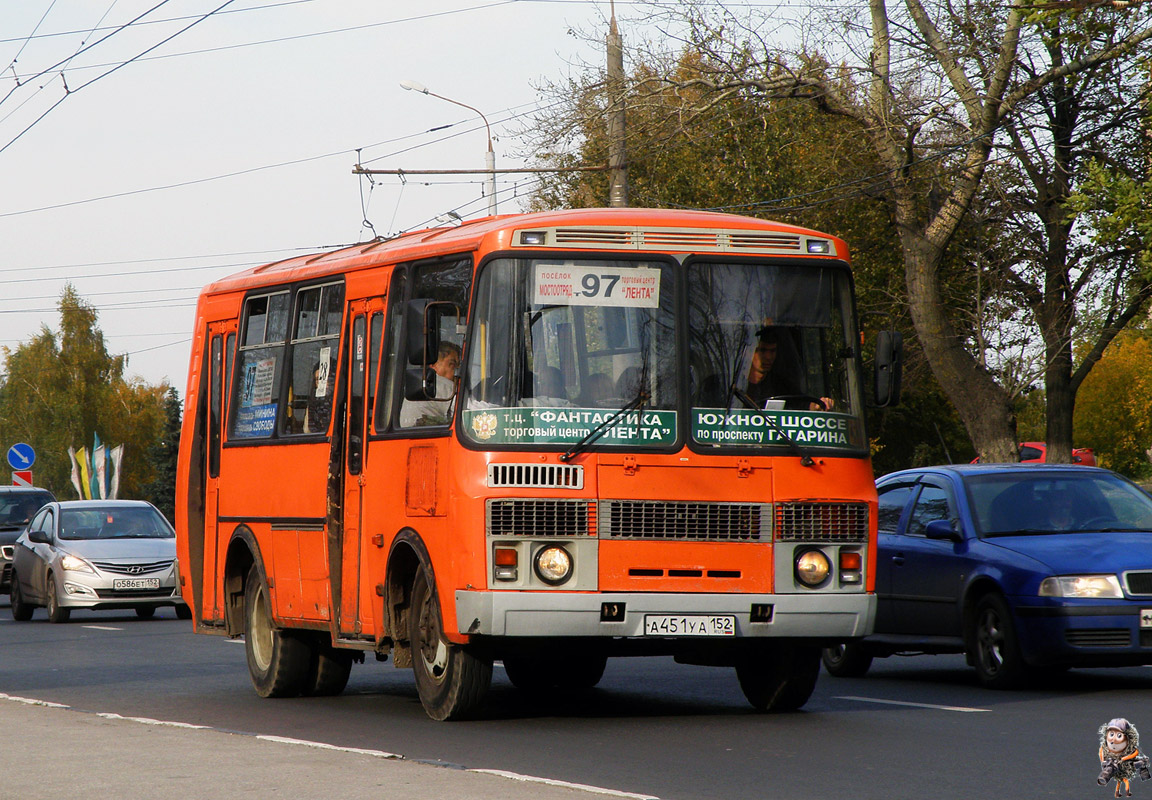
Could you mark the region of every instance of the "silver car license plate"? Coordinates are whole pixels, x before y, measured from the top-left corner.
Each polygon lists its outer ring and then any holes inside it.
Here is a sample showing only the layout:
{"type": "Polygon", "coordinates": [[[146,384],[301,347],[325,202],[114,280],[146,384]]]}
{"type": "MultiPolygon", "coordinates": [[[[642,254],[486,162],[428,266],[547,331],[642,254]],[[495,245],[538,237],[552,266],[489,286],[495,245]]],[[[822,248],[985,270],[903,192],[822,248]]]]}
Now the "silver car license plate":
{"type": "Polygon", "coordinates": [[[644,615],[644,632],[646,636],[677,636],[682,637],[735,636],[735,617],[731,615],[644,615]]]}
{"type": "Polygon", "coordinates": [[[160,583],[160,578],[130,578],[126,579],[113,579],[113,590],[154,590],[159,589],[160,583]]]}

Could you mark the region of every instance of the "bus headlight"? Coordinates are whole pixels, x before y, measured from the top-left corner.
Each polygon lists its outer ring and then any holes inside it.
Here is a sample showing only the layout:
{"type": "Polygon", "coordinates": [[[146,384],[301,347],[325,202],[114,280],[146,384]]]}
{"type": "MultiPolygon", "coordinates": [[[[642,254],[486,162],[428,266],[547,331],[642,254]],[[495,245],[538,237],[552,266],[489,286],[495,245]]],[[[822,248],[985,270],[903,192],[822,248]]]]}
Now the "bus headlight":
{"type": "Polygon", "coordinates": [[[537,576],[544,582],[550,585],[559,585],[565,582],[571,577],[573,565],[572,557],[565,548],[557,545],[550,545],[539,550],[534,559],[534,570],[537,576]]]}
{"type": "Polygon", "coordinates": [[[803,584],[810,587],[815,587],[827,580],[831,570],[831,566],[827,556],[821,550],[810,550],[803,552],[795,561],[795,573],[798,580],[803,584]]]}

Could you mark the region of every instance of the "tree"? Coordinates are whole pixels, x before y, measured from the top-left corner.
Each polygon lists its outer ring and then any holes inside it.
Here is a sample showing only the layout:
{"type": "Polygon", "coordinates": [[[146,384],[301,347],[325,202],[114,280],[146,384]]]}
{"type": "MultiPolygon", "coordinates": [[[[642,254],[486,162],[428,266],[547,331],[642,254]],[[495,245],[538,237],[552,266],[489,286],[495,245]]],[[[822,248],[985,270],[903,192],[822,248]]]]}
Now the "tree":
{"type": "Polygon", "coordinates": [[[175,498],[176,476],[182,413],[182,405],[175,388],[169,387],[163,402],[164,419],[160,436],[156,438],[150,450],[148,460],[152,470],[153,478],[144,491],[144,498],[152,503],[173,523],[175,518],[175,498]]]}
{"type": "Polygon", "coordinates": [[[908,0],[898,7],[883,0],[869,0],[867,15],[851,4],[836,4],[827,12],[844,16],[809,30],[845,30],[843,70],[829,71],[826,59],[804,49],[786,56],[759,37],[760,25],[740,23],[733,15],[687,2],[681,6],[686,41],[699,55],[699,74],[687,77],[670,70],[636,84],[632,92],[655,97],[671,93],[700,99],[689,108],[701,112],[730,98],[752,93],[765,98],[801,100],[827,114],[850,122],[883,170],[875,188],[883,197],[900,243],[904,283],[911,320],[931,370],[960,416],[978,452],[987,461],[1016,460],[1015,394],[1006,387],[972,323],[970,309],[953,309],[948,288],[955,279],[956,244],[973,220],[970,212],[987,190],[985,176],[1001,142],[1008,142],[1007,125],[1019,124],[1037,95],[1057,83],[1117,61],[1116,75],[1140,63],[1140,47],[1152,34],[1145,9],[1122,14],[1090,3],[1033,4],[1020,0],[1005,3],[908,0]],[[1021,68],[1024,53],[1040,52],[1062,13],[1082,40],[1077,61],[1055,60],[1031,73],[1021,68]],[[1069,14],[1073,7],[1097,6],[1069,14]]]}
{"type": "Polygon", "coordinates": [[[69,285],[64,289],[59,304],[61,325],[58,334],[45,327],[28,341],[12,349],[4,348],[6,380],[0,390],[0,442],[25,441],[36,449],[35,481],[63,498],[74,496],[68,448],[92,447],[94,433],[109,445],[125,445],[119,489],[121,497],[139,497],[144,486],[153,480],[152,467],[144,457],[160,434],[166,386],[152,387],[142,382],[124,380],[125,357],[109,355],[97,323],[97,312],[69,285]]]}
{"type": "Polygon", "coordinates": [[[1100,464],[1134,478],[1146,478],[1152,474],[1152,416],[1148,411],[1152,406],[1152,335],[1145,331],[1129,331],[1122,334],[1111,343],[1100,362],[1082,384],[1076,410],[1076,427],[1080,434],[1079,444],[1093,448],[1097,452],[1100,464]]]}

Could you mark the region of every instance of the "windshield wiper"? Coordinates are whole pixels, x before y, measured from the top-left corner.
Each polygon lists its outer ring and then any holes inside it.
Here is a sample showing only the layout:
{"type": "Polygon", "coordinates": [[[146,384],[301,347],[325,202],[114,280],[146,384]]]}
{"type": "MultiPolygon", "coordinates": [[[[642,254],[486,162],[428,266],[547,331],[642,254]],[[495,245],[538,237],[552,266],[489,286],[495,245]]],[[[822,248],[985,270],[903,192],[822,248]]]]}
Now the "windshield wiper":
{"type": "Polygon", "coordinates": [[[560,462],[567,462],[573,457],[595,441],[629,412],[641,407],[650,398],[645,384],[643,385],[634,399],[597,425],[578,441],[569,447],[567,451],[559,456],[560,462]]]}
{"type": "MultiPolygon", "coordinates": [[[[812,467],[816,464],[813,459],[795,440],[790,437],[771,415],[765,412],[763,416],[768,423],[790,447],[790,448],[800,459],[801,466],[812,467]]],[[[732,395],[737,396],[752,408],[757,409],[756,405],[752,398],[733,384],[730,391],[732,395]]]]}

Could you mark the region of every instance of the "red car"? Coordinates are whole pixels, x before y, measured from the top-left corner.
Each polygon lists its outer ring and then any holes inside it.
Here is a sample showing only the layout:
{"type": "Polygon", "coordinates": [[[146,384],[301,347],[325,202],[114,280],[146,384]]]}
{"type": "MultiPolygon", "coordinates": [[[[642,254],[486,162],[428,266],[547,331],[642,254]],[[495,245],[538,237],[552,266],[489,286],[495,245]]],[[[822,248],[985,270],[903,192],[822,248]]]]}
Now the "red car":
{"type": "MultiPolygon", "coordinates": [[[[1042,442],[1021,442],[1019,448],[1020,463],[1046,463],[1047,444],[1042,442]]],[[[1096,466],[1096,459],[1092,448],[1074,448],[1072,452],[1072,463],[1087,466],[1096,466]]],[[[980,463],[979,456],[970,463],[980,463]]]]}

